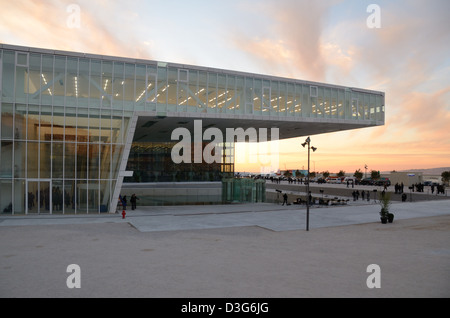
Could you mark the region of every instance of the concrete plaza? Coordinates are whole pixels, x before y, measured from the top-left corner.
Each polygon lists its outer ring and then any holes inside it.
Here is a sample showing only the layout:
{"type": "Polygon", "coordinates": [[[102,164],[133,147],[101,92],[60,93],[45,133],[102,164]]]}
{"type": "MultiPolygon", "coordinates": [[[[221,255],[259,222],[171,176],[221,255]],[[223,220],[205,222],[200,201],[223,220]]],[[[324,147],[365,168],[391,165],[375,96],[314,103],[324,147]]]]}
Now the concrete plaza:
{"type": "Polygon", "coordinates": [[[139,207],[134,211],[128,210],[125,220],[118,214],[92,215],[0,216],[0,297],[217,297],[222,298],[245,297],[450,297],[450,200],[418,202],[393,203],[391,210],[395,215],[394,224],[380,224],[378,212],[381,206],[373,203],[349,201],[349,205],[334,207],[311,207],[310,212],[310,231],[305,231],[306,211],[304,206],[267,203],[258,204],[156,207],[139,207]],[[81,289],[69,289],[66,284],[67,268],[71,264],[79,264],[81,271],[81,289]],[[369,289],[366,283],[369,275],[366,268],[372,263],[380,266],[381,289],[369,289]]]}

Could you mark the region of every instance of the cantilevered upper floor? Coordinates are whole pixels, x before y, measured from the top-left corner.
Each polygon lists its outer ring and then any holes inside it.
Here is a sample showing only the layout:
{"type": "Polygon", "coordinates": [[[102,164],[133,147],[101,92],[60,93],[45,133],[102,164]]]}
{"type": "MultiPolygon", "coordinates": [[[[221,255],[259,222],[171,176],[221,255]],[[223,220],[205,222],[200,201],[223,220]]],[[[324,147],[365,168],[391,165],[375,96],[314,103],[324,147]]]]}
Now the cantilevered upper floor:
{"type": "Polygon", "coordinates": [[[204,126],[222,129],[229,127],[279,127],[280,139],[351,129],[383,125],[385,118],[385,97],[383,92],[307,81],[196,66],[163,62],[16,46],[0,44],[0,86],[2,103],[22,105],[32,111],[34,105],[39,105],[41,109],[53,108],[76,109],[78,116],[94,116],[105,110],[130,118],[137,113],[141,125],[147,125],[151,132],[137,128],[135,139],[148,140],[167,140],[167,127],[182,124],[190,126],[194,119],[203,119],[204,126]]]}

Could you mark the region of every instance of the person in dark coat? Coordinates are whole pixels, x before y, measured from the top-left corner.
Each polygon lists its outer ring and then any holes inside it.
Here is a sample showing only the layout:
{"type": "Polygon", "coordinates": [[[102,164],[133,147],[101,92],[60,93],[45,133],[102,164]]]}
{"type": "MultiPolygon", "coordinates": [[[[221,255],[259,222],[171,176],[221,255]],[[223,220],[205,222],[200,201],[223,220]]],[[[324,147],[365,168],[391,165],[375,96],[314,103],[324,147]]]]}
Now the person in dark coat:
{"type": "Polygon", "coordinates": [[[284,193],[283,196],[284,200],[282,205],[284,205],[286,202],[286,206],[288,204],[287,199],[288,198],[287,193],[284,193]]]}
{"type": "Polygon", "coordinates": [[[130,201],[132,208],[132,210],[135,210],[136,208],[136,201],[140,199],[138,198],[137,198],[135,194],[132,194],[131,199],[130,197],[130,201]]]}
{"type": "Polygon", "coordinates": [[[122,200],[123,210],[126,210],[127,203],[127,199],[126,195],[122,197],[122,200]]]}

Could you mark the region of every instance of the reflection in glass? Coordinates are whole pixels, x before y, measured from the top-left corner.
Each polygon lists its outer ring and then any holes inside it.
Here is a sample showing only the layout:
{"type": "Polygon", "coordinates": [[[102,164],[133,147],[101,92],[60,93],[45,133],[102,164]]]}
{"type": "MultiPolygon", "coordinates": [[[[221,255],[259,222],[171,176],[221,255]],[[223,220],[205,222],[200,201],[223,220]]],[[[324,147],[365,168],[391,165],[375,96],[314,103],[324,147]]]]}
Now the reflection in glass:
{"type": "Polygon", "coordinates": [[[14,138],[17,140],[25,140],[26,138],[26,111],[27,105],[17,104],[15,106],[15,114],[14,118],[15,123],[14,130],[14,138]]]}
{"type": "Polygon", "coordinates": [[[6,104],[2,104],[1,113],[1,136],[3,139],[8,138],[10,139],[13,138],[13,106],[12,104],[8,104],[4,103],[6,104]]]}
{"type": "Polygon", "coordinates": [[[64,188],[63,192],[64,202],[64,213],[74,213],[75,211],[75,195],[76,197],[75,190],[75,181],[66,179],[64,182],[64,188]]]}
{"type": "Polygon", "coordinates": [[[111,187],[111,182],[108,180],[100,180],[99,184],[100,186],[99,191],[99,196],[100,212],[108,212],[109,210],[109,199],[111,195],[111,190],[110,185],[111,187]]]}
{"type": "Polygon", "coordinates": [[[27,177],[30,178],[38,178],[38,174],[39,170],[38,171],[39,157],[39,143],[35,142],[28,142],[27,147],[27,177]]]}
{"type": "Polygon", "coordinates": [[[88,196],[87,200],[88,206],[88,213],[98,213],[99,211],[99,204],[100,200],[99,191],[99,185],[98,181],[94,181],[92,180],[87,184],[88,188],[87,190],[88,196]]]}
{"type": "Polygon", "coordinates": [[[64,104],[64,98],[66,94],[67,83],[66,74],[66,57],[60,56],[56,56],[54,61],[55,65],[54,71],[55,73],[55,81],[53,93],[54,93],[54,101],[60,103],[64,104]]]}
{"type": "Polygon", "coordinates": [[[49,55],[43,55],[42,58],[41,85],[40,83],[41,91],[41,103],[47,105],[52,105],[52,100],[54,92],[54,85],[55,79],[54,81],[53,66],[53,56],[49,55]]]}
{"type": "Polygon", "coordinates": [[[9,141],[3,141],[1,142],[0,157],[0,177],[3,178],[11,178],[12,176],[12,162],[13,146],[13,142],[9,141]]]}
{"type": "Polygon", "coordinates": [[[100,161],[101,159],[100,166],[100,179],[109,179],[110,177],[111,163],[111,145],[107,144],[103,144],[101,145],[100,154],[100,161]]]}
{"type": "Polygon", "coordinates": [[[84,143],[78,143],[76,146],[77,150],[76,157],[76,172],[77,170],[76,177],[78,179],[85,179],[87,178],[88,158],[87,160],[88,150],[88,144],[84,143]]]}
{"type": "Polygon", "coordinates": [[[51,143],[49,142],[41,142],[40,145],[40,150],[39,154],[40,156],[39,160],[40,166],[40,178],[51,178],[51,171],[52,173],[51,164],[51,143]]]}
{"type": "Polygon", "coordinates": [[[10,180],[0,179],[0,213],[9,214],[13,213],[12,198],[12,181],[10,180]]]}
{"type": "Polygon", "coordinates": [[[64,168],[64,144],[61,142],[53,142],[52,145],[52,177],[55,178],[63,178],[64,168]]]}
{"type": "Polygon", "coordinates": [[[64,210],[64,196],[63,181],[61,180],[54,180],[52,183],[52,213],[57,214],[62,214],[64,210]]]}
{"type": "Polygon", "coordinates": [[[101,72],[101,65],[100,61],[91,60],[90,68],[90,77],[80,73],[80,80],[83,79],[88,78],[89,86],[89,107],[94,108],[100,108],[100,100],[103,95],[102,93],[101,72]]]}
{"type": "Polygon", "coordinates": [[[98,179],[99,177],[99,145],[97,144],[89,144],[89,152],[88,156],[89,164],[89,179],[98,179]]]}
{"type": "Polygon", "coordinates": [[[64,176],[66,179],[69,178],[74,178],[75,176],[75,165],[76,159],[75,161],[76,149],[76,144],[72,143],[65,143],[64,148],[65,148],[64,153],[65,151],[64,160],[64,176]]]}
{"type": "Polygon", "coordinates": [[[25,178],[26,170],[26,142],[22,141],[17,141],[15,142],[14,143],[14,178],[25,178]]]}
{"type": "Polygon", "coordinates": [[[76,211],[78,215],[79,213],[83,214],[87,213],[88,199],[88,185],[86,181],[84,180],[77,180],[76,183],[76,211]]]}
{"type": "Polygon", "coordinates": [[[26,197],[25,180],[23,179],[18,179],[14,180],[14,214],[24,214],[26,211],[26,197]]]}

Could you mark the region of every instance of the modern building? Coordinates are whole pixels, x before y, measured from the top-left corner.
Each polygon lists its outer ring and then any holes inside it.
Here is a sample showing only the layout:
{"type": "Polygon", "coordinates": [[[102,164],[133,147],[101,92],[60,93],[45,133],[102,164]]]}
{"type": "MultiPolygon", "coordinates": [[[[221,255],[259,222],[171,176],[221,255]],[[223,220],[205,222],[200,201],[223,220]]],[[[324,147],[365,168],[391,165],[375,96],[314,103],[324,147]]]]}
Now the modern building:
{"type": "Polygon", "coordinates": [[[386,177],[390,179],[391,185],[399,184],[403,184],[405,187],[409,187],[414,185],[417,184],[422,184],[424,181],[423,173],[419,171],[414,171],[410,172],[404,171],[396,172],[398,171],[393,171],[388,174],[383,174],[382,177],[386,177]]]}
{"type": "MultiPolygon", "coordinates": [[[[171,137],[175,128],[184,127],[195,136],[195,121],[201,120],[202,130],[214,127],[225,134],[227,128],[279,128],[279,139],[374,126],[383,125],[385,116],[385,100],[383,92],[189,65],[16,46],[0,44],[0,213],[26,214],[37,213],[95,213],[115,211],[124,180],[132,182],[198,183],[221,182],[234,174],[234,142],[223,142],[220,152],[221,162],[209,163],[195,161],[175,164],[169,155],[176,142],[171,137]]],[[[199,147],[205,148],[206,144],[201,139],[199,147]]]]}

